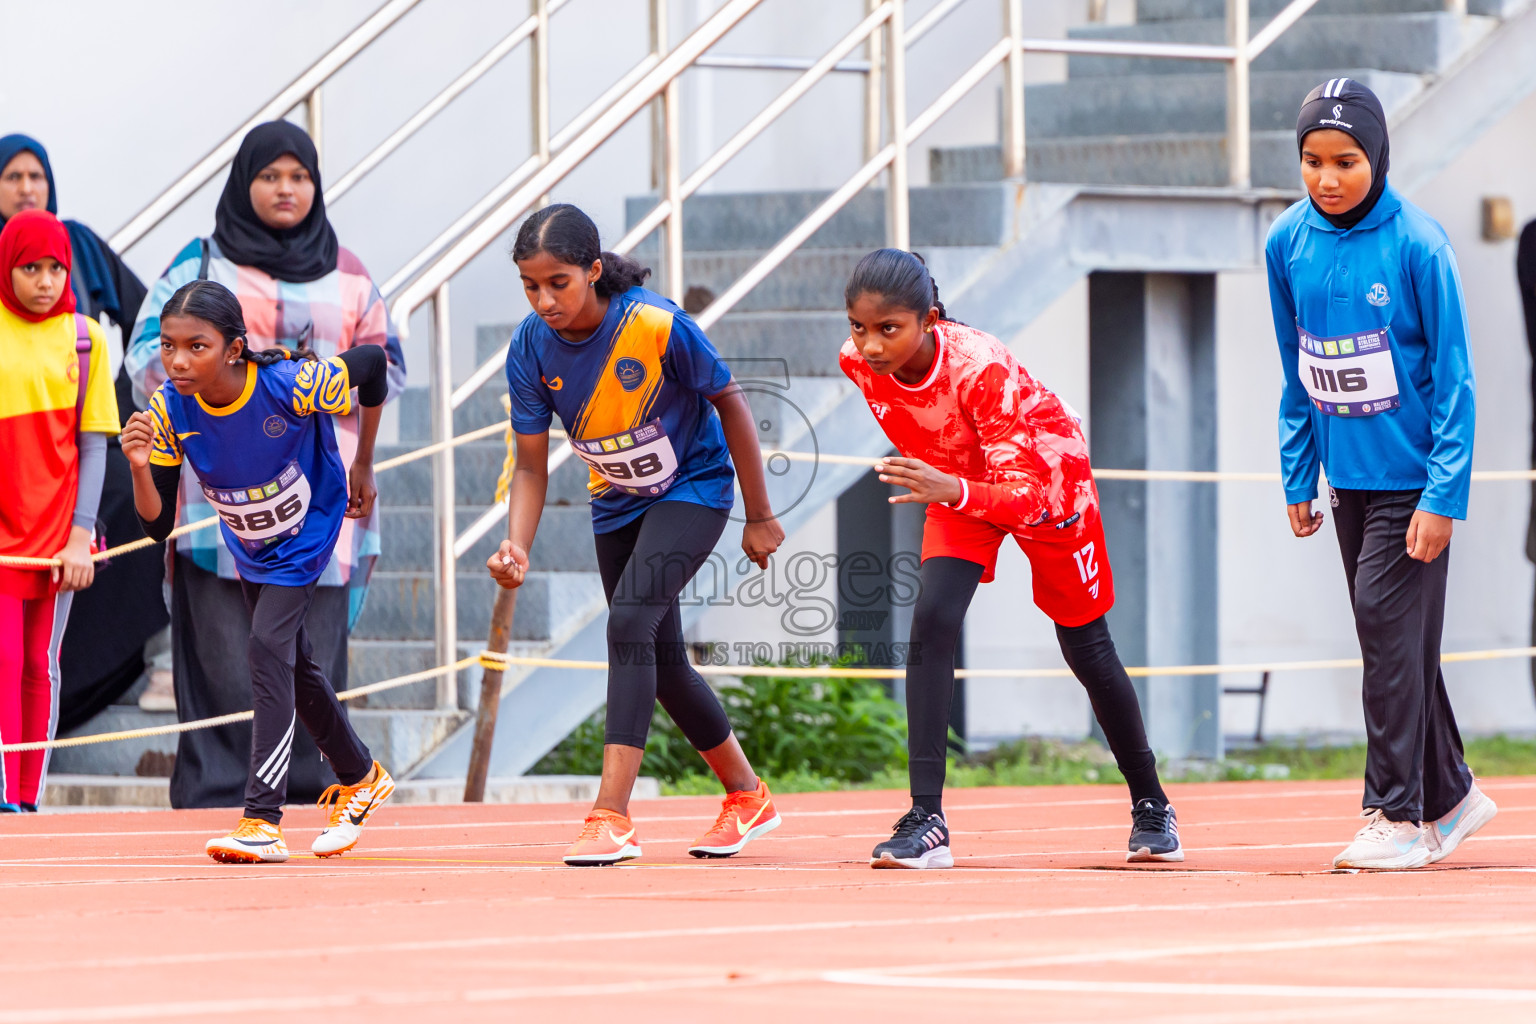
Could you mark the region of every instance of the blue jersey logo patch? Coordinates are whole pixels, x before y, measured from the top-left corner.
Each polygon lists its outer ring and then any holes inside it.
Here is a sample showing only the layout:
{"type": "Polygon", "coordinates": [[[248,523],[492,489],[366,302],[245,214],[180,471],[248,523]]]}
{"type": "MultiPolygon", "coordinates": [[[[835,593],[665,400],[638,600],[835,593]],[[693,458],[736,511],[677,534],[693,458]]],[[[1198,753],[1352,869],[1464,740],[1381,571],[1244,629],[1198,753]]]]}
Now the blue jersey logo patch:
{"type": "Polygon", "coordinates": [[[647,373],[644,363],[637,359],[629,357],[619,359],[615,364],[614,372],[624,390],[632,392],[638,388],[645,380],[647,373]]]}
{"type": "Polygon", "coordinates": [[[1391,300],[1386,286],[1382,283],[1378,282],[1371,287],[1366,296],[1368,302],[1374,306],[1383,307],[1389,304],[1391,300]]]}
{"type": "Polygon", "coordinates": [[[272,415],[265,420],[263,426],[264,431],[269,437],[276,438],[280,437],[287,431],[287,422],[280,416],[276,415],[272,415]]]}

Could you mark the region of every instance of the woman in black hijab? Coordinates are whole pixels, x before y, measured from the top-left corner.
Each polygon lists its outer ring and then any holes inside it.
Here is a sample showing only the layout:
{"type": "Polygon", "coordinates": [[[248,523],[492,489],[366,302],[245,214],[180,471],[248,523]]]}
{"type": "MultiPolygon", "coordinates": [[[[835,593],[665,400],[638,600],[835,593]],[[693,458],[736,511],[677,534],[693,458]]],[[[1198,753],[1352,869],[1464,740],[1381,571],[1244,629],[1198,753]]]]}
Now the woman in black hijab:
{"type": "MultiPolygon", "coordinates": [[[[360,260],[340,245],[326,214],[316,151],[305,131],[280,120],[255,127],[242,142],[219,200],[212,237],[190,241],[154,286],[133,334],[126,362],[141,407],[166,378],[159,355],[159,310],[176,289],[199,278],[217,281],[235,294],[241,304],[250,349],[306,349],[325,360],[362,343],[382,345],[390,362],[390,397],[404,388],[404,368],[399,341],[379,292],[360,260]]],[[[171,557],[174,681],[178,713],[183,721],[250,708],[252,700],[246,653],[250,624],[233,562],[215,530],[201,530],[177,539],[171,557]]],[[[361,609],[380,544],[377,506],[371,517],[345,522],[332,559],[322,574],[307,620],[316,660],[337,689],[346,688],[348,632],[361,609]]],[[[235,726],[181,734],[170,797],[176,807],[233,806],[242,802],[250,749],[250,728],[235,726]]],[[[295,800],[314,795],[334,780],[307,735],[297,733],[293,749],[288,793],[295,800]]],[[[193,472],[183,469],[177,525],[213,515],[193,472]]],[[[356,413],[336,419],[336,436],[343,462],[350,465],[359,445],[356,413]]]]}

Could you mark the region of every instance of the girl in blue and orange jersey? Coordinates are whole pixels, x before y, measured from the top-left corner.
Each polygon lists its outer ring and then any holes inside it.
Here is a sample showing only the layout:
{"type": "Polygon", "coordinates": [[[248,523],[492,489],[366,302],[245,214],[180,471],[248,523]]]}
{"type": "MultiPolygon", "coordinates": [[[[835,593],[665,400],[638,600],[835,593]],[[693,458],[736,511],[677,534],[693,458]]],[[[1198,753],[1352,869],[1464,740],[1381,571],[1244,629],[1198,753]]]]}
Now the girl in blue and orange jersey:
{"type": "Polygon", "coordinates": [[[507,365],[516,446],[507,538],[487,562],[491,575],[505,588],[522,584],[548,486],[548,430],[558,413],[575,453],[587,463],[597,558],[608,602],[609,683],[602,783],[594,808],[564,859],[570,865],[604,865],[640,856],[642,850],[627,812],[655,703],[661,703],[728,791],[715,826],[689,849],[698,857],[730,856],[780,823],[768,790],[748,762],[714,693],[687,661],[677,598],[720,539],[734,500],[733,479],[739,475],[747,519],[741,544],[747,556],[763,567],[785,537],[769,505],[754,418],[732,375],[706,336],[683,310],[639,285],[649,272],[615,254],[601,252],[597,227],[579,208],[563,204],[546,207],[523,223],[512,252],[533,311],[513,334],[507,365]]]}

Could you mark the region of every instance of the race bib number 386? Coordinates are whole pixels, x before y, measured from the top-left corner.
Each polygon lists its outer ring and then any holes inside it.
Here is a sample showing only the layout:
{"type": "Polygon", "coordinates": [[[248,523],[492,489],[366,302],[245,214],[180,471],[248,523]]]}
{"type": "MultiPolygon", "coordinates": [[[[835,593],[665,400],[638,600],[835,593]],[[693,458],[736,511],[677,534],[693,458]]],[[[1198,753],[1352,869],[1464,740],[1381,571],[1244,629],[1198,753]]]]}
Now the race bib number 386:
{"type": "Polygon", "coordinates": [[[671,485],[678,472],[678,460],[670,439],[660,421],[655,419],[633,430],[603,438],[571,441],[573,451],[608,485],[625,493],[644,496],[655,496],[665,492],[671,485]]]}
{"type": "Polygon", "coordinates": [[[1326,415],[1355,417],[1375,415],[1400,407],[1399,390],[1392,358],[1390,335],[1387,329],[1329,338],[1319,338],[1298,327],[1299,358],[1298,367],[1300,379],[1315,406],[1326,415]]]}
{"type": "Polygon", "coordinates": [[[247,549],[254,551],[299,533],[310,505],[312,488],[297,462],[293,460],[274,480],[249,488],[229,490],[203,485],[204,494],[225,524],[244,544],[247,549]]]}

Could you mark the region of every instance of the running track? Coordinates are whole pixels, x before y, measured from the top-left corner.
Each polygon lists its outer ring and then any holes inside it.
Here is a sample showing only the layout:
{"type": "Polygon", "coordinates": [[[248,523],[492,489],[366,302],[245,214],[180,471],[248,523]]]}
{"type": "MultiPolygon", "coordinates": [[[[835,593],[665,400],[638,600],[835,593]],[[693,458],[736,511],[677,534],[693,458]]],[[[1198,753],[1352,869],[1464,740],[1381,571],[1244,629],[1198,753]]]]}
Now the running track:
{"type": "MultiPolygon", "coordinates": [[[[904,808],[900,794],[862,792],[789,796],[779,801],[786,825],[733,861],[693,862],[684,848],[719,809],[713,800],[677,797],[633,806],[647,857],[621,869],[567,869],[554,863],[585,809],[567,805],[384,808],[373,820],[359,849],[335,862],[297,856],[285,866],[219,866],[201,855],[203,839],[232,825],[229,811],[89,813],[2,819],[0,847],[0,1023],[234,1018],[250,1022],[603,1021],[841,1022],[979,1020],[1204,1024],[1391,1019],[1497,1022],[1536,1021],[1536,779],[1484,780],[1502,814],[1442,867],[1401,874],[1332,873],[1326,865],[1357,825],[1358,783],[1228,783],[1172,787],[1190,857],[1183,866],[1128,869],[1122,858],[1129,817],[1122,791],[1101,787],[960,790],[947,797],[958,862],[949,872],[871,872],[864,857],[904,808]]],[[[287,817],[289,844],[307,851],[321,812],[297,807],[287,817]]]]}

